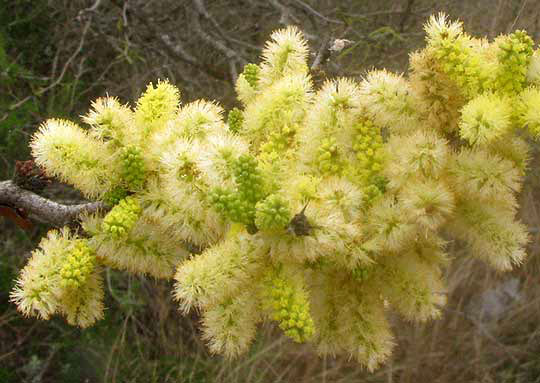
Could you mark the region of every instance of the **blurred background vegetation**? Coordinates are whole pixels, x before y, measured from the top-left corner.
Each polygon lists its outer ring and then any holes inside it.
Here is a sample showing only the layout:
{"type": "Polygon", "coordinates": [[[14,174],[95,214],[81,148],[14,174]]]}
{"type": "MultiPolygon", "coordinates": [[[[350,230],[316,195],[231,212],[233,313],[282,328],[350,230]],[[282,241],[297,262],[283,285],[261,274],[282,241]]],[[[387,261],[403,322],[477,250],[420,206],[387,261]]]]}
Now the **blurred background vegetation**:
{"type": "MultiPolygon", "coordinates": [[[[107,93],[132,103],[148,83],[165,77],[182,89],[184,102],[204,98],[219,101],[227,110],[235,105],[233,81],[246,63],[255,62],[270,31],[292,23],[302,28],[315,54],[336,38],[350,40],[352,44],[323,64],[315,79],[338,76],[361,77],[367,70],[378,67],[406,73],[408,54],[422,46],[424,39],[422,25],[431,14],[441,11],[464,21],[467,32],[492,38],[515,29],[525,29],[540,42],[540,8],[535,0],[201,0],[0,0],[0,180],[12,177],[15,161],[29,159],[28,138],[47,117],[65,117],[76,120],[87,111],[92,100],[107,93]]],[[[37,225],[27,232],[0,218],[0,383],[23,382],[119,382],[169,383],[180,382],[540,382],[540,267],[539,254],[540,200],[538,172],[539,149],[536,145],[530,175],[521,197],[523,220],[530,226],[531,238],[529,262],[511,274],[497,275],[478,262],[462,257],[459,243],[452,244],[451,254],[457,259],[446,274],[450,288],[449,301],[441,320],[426,324],[410,324],[393,317],[397,346],[391,361],[371,375],[345,358],[318,358],[308,346],[299,346],[284,338],[269,325],[264,327],[250,353],[232,362],[209,354],[197,335],[197,313],[182,318],[170,296],[170,283],[111,271],[106,272],[107,308],[106,319],[91,329],[79,330],[56,318],[47,322],[23,318],[7,300],[17,274],[48,227],[37,225]]],[[[64,185],[53,185],[44,194],[62,202],[80,198],[64,185]]]]}

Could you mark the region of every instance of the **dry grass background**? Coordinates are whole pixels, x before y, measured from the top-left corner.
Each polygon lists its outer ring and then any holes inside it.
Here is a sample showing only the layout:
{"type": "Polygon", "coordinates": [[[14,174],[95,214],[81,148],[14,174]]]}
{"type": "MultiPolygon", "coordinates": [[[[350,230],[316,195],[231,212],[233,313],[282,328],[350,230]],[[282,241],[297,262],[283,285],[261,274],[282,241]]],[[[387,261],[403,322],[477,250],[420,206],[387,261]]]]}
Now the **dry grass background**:
{"type": "MultiPolygon", "coordinates": [[[[447,272],[449,298],[440,320],[422,324],[406,323],[397,317],[392,318],[397,346],[389,363],[370,374],[346,358],[319,358],[310,347],[293,344],[270,325],[264,326],[250,353],[232,362],[210,355],[198,335],[196,312],[183,318],[170,298],[170,284],[108,270],[106,281],[108,310],[106,319],[91,329],[80,331],[56,319],[46,322],[21,318],[6,298],[12,281],[46,228],[38,226],[27,234],[0,220],[0,382],[105,382],[109,383],[236,382],[380,382],[420,383],[489,382],[515,383],[540,382],[540,205],[539,146],[535,144],[534,160],[521,199],[521,216],[531,230],[528,262],[512,273],[498,274],[470,258],[459,243],[451,243],[454,262],[447,272]]],[[[344,38],[355,41],[352,47],[323,66],[329,76],[342,75],[358,77],[374,66],[405,72],[409,52],[423,45],[422,25],[429,15],[441,10],[464,21],[467,32],[491,37],[522,27],[540,42],[540,7],[537,0],[383,0],[375,2],[364,0],[219,0],[195,1],[161,0],[99,1],[65,0],[0,0],[1,32],[8,37],[22,24],[40,22],[43,45],[34,47],[45,59],[40,62],[23,60],[29,53],[16,44],[5,49],[10,60],[26,66],[34,77],[44,77],[42,84],[14,75],[17,81],[7,87],[8,99],[0,99],[0,124],[27,104],[37,105],[25,127],[17,127],[27,138],[42,119],[53,115],[76,116],[84,112],[92,99],[107,92],[127,100],[134,100],[148,82],[167,77],[181,88],[187,102],[201,97],[218,100],[227,108],[235,105],[232,79],[245,62],[255,61],[269,32],[291,22],[304,30],[315,52],[327,38],[344,38]],[[229,59],[224,59],[226,50],[232,51],[229,59]],[[31,11],[42,7],[44,14],[31,11]]],[[[0,150],[1,177],[7,176],[15,159],[12,152],[0,150]]],[[[66,198],[66,187],[48,191],[56,197],[66,198]]]]}

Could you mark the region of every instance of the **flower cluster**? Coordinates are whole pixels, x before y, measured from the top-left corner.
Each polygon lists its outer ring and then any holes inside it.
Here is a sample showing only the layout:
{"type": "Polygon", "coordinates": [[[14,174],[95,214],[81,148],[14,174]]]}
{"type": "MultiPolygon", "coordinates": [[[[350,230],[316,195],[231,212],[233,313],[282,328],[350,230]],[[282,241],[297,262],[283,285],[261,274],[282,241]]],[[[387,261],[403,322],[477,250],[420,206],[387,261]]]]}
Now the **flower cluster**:
{"type": "Polygon", "coordinates": [[[314,334],[314,327],[310,312],[309,303],[306,293],[302,287],[292,279],[284,276],[282,271],[278,270],[272,270],[265,281],[268,296],[267,300],[267,304],[272,313],[272,319],[278,322],[281,329],[291,338],[295,341],[300,343],[311,339],[314,334]]]}
{"type": "Polygon", "coordinates": [[[243,115],[241,110],[237,108],[233,108],[229,113],[227,122],[230,130],[234,133],[238,133],[241,129],[241,128],[243,121],[243,115]]]}
{"type": "Polygon", "coordinates": [[[498,55],[499,66],[496,89],[500,91],[511,93],[518,93],[522,91],[526,84],[526,76],[533,53],[533,49],[534,43],[532,39],[525,31],[518,30],[509,35],[501,37],[500,42],[498,45],[499,50],[498,55]]]}
{"type": "Polygon", "coordinates": [[[130,197],[127,197],[119,202],[103,219],[102,229],[112,237],[116,239],[123,237],[128,234],[135,224],[138,219],[141,212],[140,202],[135,199],[130,197]]]}
{"type": "Polygon", "coordinates": [[[339,156],[337,144],[335,138],[331,137],[323,140],[320,145],[318,149],[317,154],[318,167],[322,174],[338,174],[341,169],[339,161],[339,156]]]}
{"type": "Polygon", "coordinates": [[[236,186],[234,190],[229,190],[218,187],[211,192],[210,197],[210,201],[215,205],[217,210],[223,214],[233,222],[241,223],[249,227],[253,228],[255,216],[255,204],[264,197],[264,191],[263,176],[257,168],[257,162],[254,157],[247,155],[243,155],[231,163],[231,172],[234,177],[236,186]]]}
{"type": "Polygon", "coordinates": [[[292,217],[286,200],[275,194],[270,195],[262,201],[258,202],[256,206],[256,212],[255,223],[258,229],[263,230],[283,229],[288,225],[292,217]]]}
{"type": "Polygon", "coordinates": [[[175,278],[173,295],[185,312],[193,308],[201,312],[203,337],[211,351],[233,357],[247,351],[261,321],[276,321],[285,334],[297,342],[312,342],[321,355],[347,354],[372,370],[390,355],[394,342],[387,315],[393,309],[409,320],[425,321],[439,317],[445,301],[444,268],[449,264],[447,238],[457,238],[467,245],[471,255],[504,272],[523,262],[528,236],[525,226],[516,218],[518,195],[530,160],[526,135],[540,136],[540,54],[523,30],[491,41],[466,35],[461,24],[438,14],[427,21],[427,46],[411,55],[409,77],[373,69],[360,81],[343,78],[327,81],[316,90],[309,74],[307,42],[294,26],[273,33],[262,54],[262,62],[247,65],[235,84],[241,107],[229,111],[227,125],[223,120],[223,110],[215,103],[202,100],[180,105],[180,92],[166,81],[148,87],[133,109],[110,97],[97,100],[83,120],[89,129],[55,118],[44,123],[31,142],[35,159],[48,173],[76,186],[86,196],[113,204],[111,212],[81,216],[85,240],[66,231],[50,233],[22,272],[12,297],[24,314],[48,318],[55,313],[63,314],[69,322],[86,327],[102,316],[99,264],[159,278],[175,278]]]}
{"type": "Polygon", "coordinates": [[[448,23],[445,16],[441,14],[437,17],[432,17],[425,27],[426,32],[428,36],[428,49],[431,49],[435,58],[438,62],[441,70],[455,82],[460,90],[469,97],[473,96],[484,90],[488,89],[491,85],[490,77],[493,70],[482,58],[482,52],[485,48],[480,41],[475,41],[463,32],[461,24],[458,22],[448,23]]]}
{"type": "Polygon", "coordinates": [[[246,65],[242,74],[251,87],[255,89],[257,88],[257,84],[259,75],[260,68],[255,64],[250,63],[246,65]]]}
{"type": "Polygon", "coordinates": [[[70,324],[86,327],[90,326],[103,317],[103,297],[102,280],[99,273],[96,256],[86,240],[78,239],[66,228],[61,231],[53,230],[41,241],[39,249],[34,251],[28,265],[24,268],[15,288],[11,293],[11,298],[25,315],[33,315],[46,319],[56,313],[64,315],[70,324]]]}
{"type": "Polygon", "coordinates": [[[126,185],[127,189],[133,191],[140,190],[143,186],[146,178],[145,173],[145,164],[140,149],[135,146],[124,147],[121,156],[122,167],[121,168],[120,176],[122,180],[126,185]]]}
{"type": "Polygon", "coordinates": [[[60,269],[61,285],[64,288],[76,289],[79,288],[86,283],[89,277],[94,270],[95,264],[95,255],[85,240],[76,240],[74,248],[64,261],[60,269]]]}

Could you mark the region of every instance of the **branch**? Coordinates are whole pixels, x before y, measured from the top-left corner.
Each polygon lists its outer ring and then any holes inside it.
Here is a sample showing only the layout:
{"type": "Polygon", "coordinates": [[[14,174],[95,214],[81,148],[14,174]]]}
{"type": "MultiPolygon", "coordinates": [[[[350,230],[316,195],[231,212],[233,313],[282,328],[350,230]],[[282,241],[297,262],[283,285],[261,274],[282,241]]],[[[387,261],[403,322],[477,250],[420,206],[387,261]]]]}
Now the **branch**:
{"type": "Polygon", "coordinates": [[[329,18],[317,11],[313,8],[304,2],[300,0],[294,0],[295,3],[302,8],[316,16],[327,22],[337,24],[341,24],[341,25],[345,24],[343,21],[329,18]]]}
{"type": "Polygon", "coordinates": [[[191,11],[191,19],[193,28],[196,34],[213,47],[224,54],[228,61],[230,71],[231,81],[234,85],[238,76],[236,64],[240,61],[245,61],[240,59],[238,53],[216,38],[207,34],[202,27],[199,19],[200,15],[204,15],[206,11],[204,5],[201,1],[193,0],[194,5],[197,11],[195,12],[191,11]]]}
{"type": "Polygon", "coordinates": [[[40,222],[60,227],[73,222],[77,220],[80,214],[84,212],[93,213],[102,210],[107,210],[106,205],[101,202],[94,202],[72,205],[64,205],[50,200],[18,186],[12,181],[0,181],[0,205],[10,207],[18,210],[21,209],[30,217],[40,222]]]}
{"type": "MultiPolygon", "coordinates": [[[[139,14],[136,9],[132,7],[130,14],[136,18],[141,24],[143,24],[152,37],[152,41],[159,43],[164,52],[174,61],[174,60],[183,62],[205,73],[212,78],[222,81],[228,81],[227,75],[223,73],[217,68],[213,67],[211,64],[201,63],[194,57],[186,52],[179,46],[172,46],[171,41],[168,41],[168,39],[160,38],[161,34],[153,25],[144,14],[139,14]]],[[[123,14],[126,12],[125,7],[125,2],[124,4],[119,0],[111,0],[112,4],[122,10],[123,14]]]]}
{"type": "Polygon", "coordinates": [[[330,36],[328,35],[323,40],[319,50],[312,65],[311,66],[311,71],[315,71],[315,70],[319,69],[319,67],[325,60],[329,58],[331,52],[330,52],[329,48],[330,40],[330,36]]]}

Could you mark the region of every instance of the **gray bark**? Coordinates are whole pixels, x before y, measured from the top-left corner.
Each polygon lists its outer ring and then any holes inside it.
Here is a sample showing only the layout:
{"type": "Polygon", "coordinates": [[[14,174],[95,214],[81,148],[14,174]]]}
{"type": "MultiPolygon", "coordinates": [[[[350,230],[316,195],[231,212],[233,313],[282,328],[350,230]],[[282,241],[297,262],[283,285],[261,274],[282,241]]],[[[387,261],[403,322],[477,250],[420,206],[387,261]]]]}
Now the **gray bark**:
{"type": "Polygon", "coordinates": [[[78,219],[79,215],[84,212],[91,213],[106,209],[106,205],[101,202],[93,202],[71,205],[66,205],[55,202],[24,189],[18,186],[12,181],[0,181],[0,205],[3,205],[14,208],[21,208],[28,214],[29,218],[58,227],[71,223],[78,219]]]}

